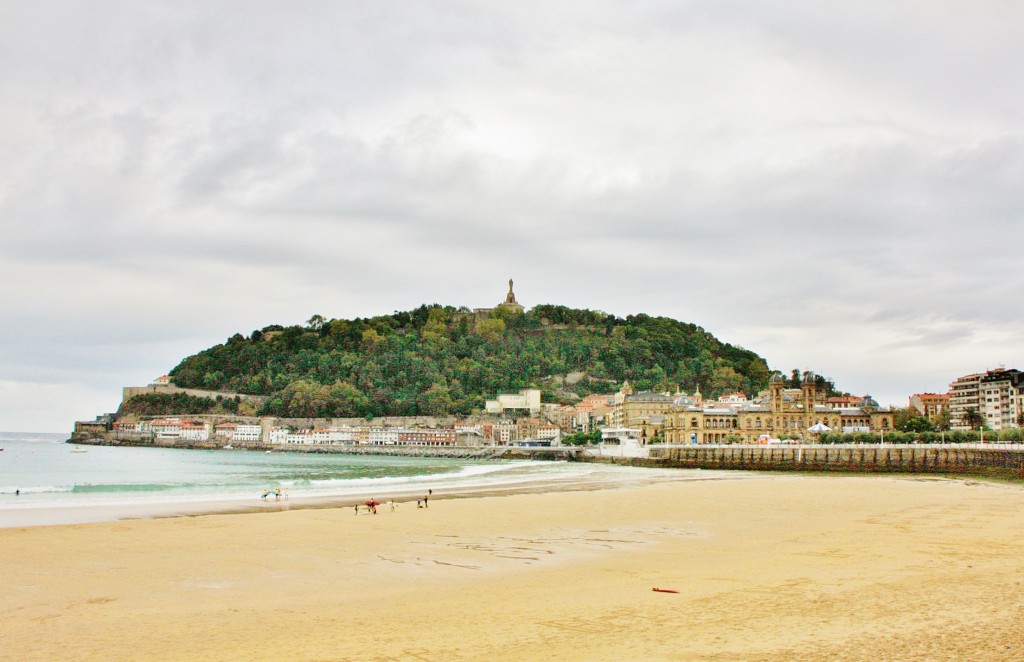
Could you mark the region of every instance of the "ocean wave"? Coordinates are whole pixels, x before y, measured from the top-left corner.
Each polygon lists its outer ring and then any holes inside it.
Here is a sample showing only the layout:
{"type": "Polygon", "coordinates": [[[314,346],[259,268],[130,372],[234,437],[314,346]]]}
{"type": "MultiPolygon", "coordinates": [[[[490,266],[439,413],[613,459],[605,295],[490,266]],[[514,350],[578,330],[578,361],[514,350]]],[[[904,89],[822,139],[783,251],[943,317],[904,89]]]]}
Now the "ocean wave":
{"type": "Polygon", "coordinates": [[[29,494],[64,493],[71,493],[74,487],[73,485],[66,485],[64,486],[31,486],[27,487],[11,486],[0,486],[0,494],[5,495],[13,495],[17,493],[25,495],[29,494]]]}

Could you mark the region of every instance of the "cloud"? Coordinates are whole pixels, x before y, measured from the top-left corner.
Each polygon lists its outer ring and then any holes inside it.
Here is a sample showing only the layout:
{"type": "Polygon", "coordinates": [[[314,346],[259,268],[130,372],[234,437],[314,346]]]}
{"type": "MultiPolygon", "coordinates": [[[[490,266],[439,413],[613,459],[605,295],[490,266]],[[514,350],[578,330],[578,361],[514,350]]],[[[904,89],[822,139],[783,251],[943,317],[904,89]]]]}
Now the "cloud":
{"type": "Polygon", "coordinates": [[[0,374],[24,383],[84,384],[83,373],[142,383],[189,353],[266,324],[300,322],[316,311],[330,317],[368,316],[431,302],[476,306],[498,302],[511,275],[523,301],[675,316],[765,355],[774,367],[820,369],[844,388],[897,394],[915,382],[939,383],[1012,357],[1022,316],[1016,305],[1016,236],[1024,203],[1024,86],[1016,59],[1024,39],[1021,9],[1006,2],[909,2],[877,7],[827,7],[804,0],[780,0],[752,6],[731,2],[556,3],[337,5],[319,2],[143,5],[111,0],[90,5],[0,7],[0,85],[11,91],[0,116],[0,268],[3,320],[0,374]]]}

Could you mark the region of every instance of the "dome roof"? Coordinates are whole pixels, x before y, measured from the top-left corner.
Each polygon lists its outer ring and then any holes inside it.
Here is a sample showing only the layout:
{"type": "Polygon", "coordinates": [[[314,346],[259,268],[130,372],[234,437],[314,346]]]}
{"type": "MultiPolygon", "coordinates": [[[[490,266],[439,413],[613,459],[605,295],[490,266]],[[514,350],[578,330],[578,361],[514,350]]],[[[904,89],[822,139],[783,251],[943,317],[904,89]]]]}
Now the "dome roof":
{"type": "Polygon", "coordinates": [[[770,377],[769,383],[782,383],[784,380],[781,373],[776,372],[770,377]]]}
{"type": "Polygon", "coordinates": [[[686,395],[681,395],[676,397],[672,404],[675,406],[687,407],[695,405],[694,404],[693,400],[686,395]]]}

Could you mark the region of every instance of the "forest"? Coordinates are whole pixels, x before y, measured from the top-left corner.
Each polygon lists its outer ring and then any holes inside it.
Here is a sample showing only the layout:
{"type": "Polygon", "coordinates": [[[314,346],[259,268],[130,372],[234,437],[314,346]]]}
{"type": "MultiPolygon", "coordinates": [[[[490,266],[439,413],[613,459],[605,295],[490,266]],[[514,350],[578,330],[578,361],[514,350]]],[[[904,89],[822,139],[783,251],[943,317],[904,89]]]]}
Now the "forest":
{"type": "Polygon", "coordinates": [[[186,358],[169,373],[177,386],[269,396],[259,414],[304,417],[469,414],[483,408],[484,401],[500,393],[532,387],[543,389],[545,402],[571,403],[588,394],[614,392],[627,379],[635,390],[688,391],[699,388],[706,397],[736,391],[752,394],[766,387],[770,372],[765,360],[752,351],[724,343],[697,325],[643,314],[620,317],[597,311],[574,309],[556,305],[540,305],[520,314],[500,306],[487,314],[436,304],[366,319],[327,319],[315,314],[304,326],[269,326],[245,336],[236,334],[223,343],[186,358]]]}

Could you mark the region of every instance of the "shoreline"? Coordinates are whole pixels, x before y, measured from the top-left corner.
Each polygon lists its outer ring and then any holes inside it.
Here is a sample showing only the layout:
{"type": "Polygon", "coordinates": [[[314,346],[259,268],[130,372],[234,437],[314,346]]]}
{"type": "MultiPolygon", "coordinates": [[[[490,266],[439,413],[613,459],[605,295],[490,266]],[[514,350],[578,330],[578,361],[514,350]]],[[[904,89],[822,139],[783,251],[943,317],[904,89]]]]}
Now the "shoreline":
{"type": "MultiPolygon", "coordinates": [[[[569,446],[535,447],[503,446],[477,447],[448,447],[337,445],[268,445],[257,442],[249,442],[232,450],[253,450],[276,453],[364,455],[489,460],[535,459],[656,468],[776,472],[888,475],[968,475],[983,479],[1024,481],[1024,445],[1014,444],[804,444],[780,446],[741,444],[667,445],[650,445],[635,454],[595,454],[591,447],[569,446]]],[[[94,445],[211,450],[227,450],[224,446],[208,442],[166,443],[159,444],[94,438],[84,442],[71,439],[66,443],[85,443],[94,445]]]]}
{"type": "Polygon", "coordinates": [[[251,497],[215,499],[205,498],[177,501],[147,501],[128,504],[98,504],[26,505],[0,509],[0,529],[81,524],[166,518],[277,512],[313,509],[349,509],[372,498],[382,502],[392,501],[402,505],[415,504],[416,500],[432,489],[431,501],[522,494],[555,493],[624,488],[667,482],[717,480],[740,480],[757,478],[752,472],[681,471],[674,469],[653,469],[615,466],[613,472],[578,476],[538,476],[512,483],[458,485],[425,482],[411,486],[389,485],[370,489],[358,496],[342,495],[295,495],[287,492],[280,500],[269,496],[264,500],[255,494],[251,497]]]}
{"type": "Polygon", "coordinates": [[[893,476],[824,476],[778,474],[751,480],[669,481],[596,490],[439,498],[424,510],[409,506],[354,516],[351,508],[317,508],[0,530],[0,554],[19,561],[5,568],[3,651],[22,662],[72,657],[83,660],[146,659],[356,660],[373,658],[439,660],[671,660],[756,659],[760,660],[1011,659],[1024,653],[1018,637],[1024,563],[1024,488],[893,476]]]}

